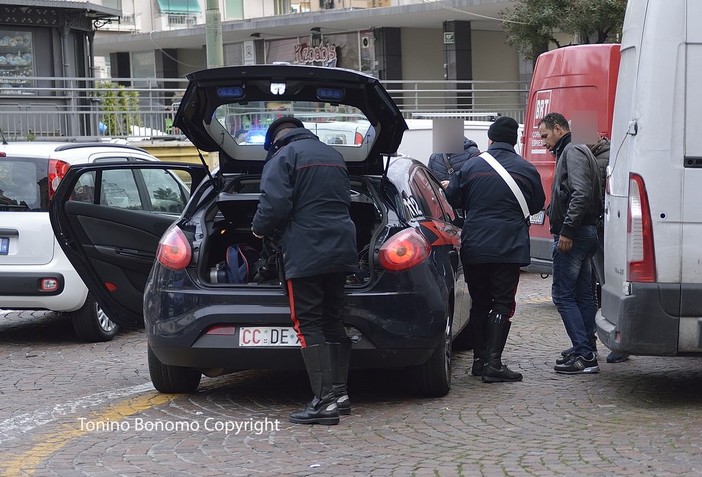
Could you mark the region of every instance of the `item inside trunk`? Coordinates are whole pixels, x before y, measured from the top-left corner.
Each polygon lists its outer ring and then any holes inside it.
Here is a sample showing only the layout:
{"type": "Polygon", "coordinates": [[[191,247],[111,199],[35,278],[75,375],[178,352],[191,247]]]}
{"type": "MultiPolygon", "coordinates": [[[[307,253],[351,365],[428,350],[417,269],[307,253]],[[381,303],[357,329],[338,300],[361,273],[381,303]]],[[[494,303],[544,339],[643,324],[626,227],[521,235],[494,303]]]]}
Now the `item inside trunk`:
{"type": "MultiPolygon", "coordinates": [[[[239,192],[221,192],[217,201],[218,210],[209,232],[209,238],[203,245],[204,281],[214,284],[240,284],[274,286],[280,286],[282,276],[280,246],[278,237],[266,237],[262,240],[255,237],[251,231],[251,224],[258,205],[258,192],[239,192]]],[[[382,221],[382,215],[373,198],[359,188],[352,191],[351,215],[356,226],[357,244],[359,260],[359,272],[347,277],[347,286],[362,286],[371,279],[371,253],[373,237],[382,221]]]]}

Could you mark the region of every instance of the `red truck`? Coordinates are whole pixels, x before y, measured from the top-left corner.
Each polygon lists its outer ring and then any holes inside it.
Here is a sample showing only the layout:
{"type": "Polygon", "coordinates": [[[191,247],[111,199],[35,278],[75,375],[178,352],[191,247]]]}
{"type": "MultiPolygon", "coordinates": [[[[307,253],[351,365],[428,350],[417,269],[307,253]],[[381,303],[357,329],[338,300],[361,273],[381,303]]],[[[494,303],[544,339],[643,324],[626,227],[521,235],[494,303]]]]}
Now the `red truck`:
{"type": "MultiPolygon", "coordinates": [[[[547,52],[539,56],[535,65],[525,113],[524,129],[522,149],[523,157],[534,164],[540,173],[546,196],[546,204],[549,204],[556,158],[543,146],[538,130],[539,121],[550,112],[559,112],[572,122],[574,141],[579,142],[577,134],[592,127],[594,134],[611,138],[615,94],[620,60],[620,44],[596,44],[565,47],[547,52]]],[[[531,217],[530,237],[531,243],[531,263],[528,270],[550,275],[552,268],[552,255],[553,237],[549,230],[549,224],[543,211],[531,217]]]]}

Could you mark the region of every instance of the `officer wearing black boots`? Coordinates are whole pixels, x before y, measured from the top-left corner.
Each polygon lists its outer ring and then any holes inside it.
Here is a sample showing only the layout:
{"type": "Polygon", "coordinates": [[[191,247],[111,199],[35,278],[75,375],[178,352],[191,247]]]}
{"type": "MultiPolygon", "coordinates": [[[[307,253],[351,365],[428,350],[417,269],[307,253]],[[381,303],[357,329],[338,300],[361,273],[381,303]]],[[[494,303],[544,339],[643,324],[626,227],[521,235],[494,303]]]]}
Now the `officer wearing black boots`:
{"type": "MultiPolygon", "coordinates": [[[[522,380],[522,374],[510,370],[501,360],[515,309],[515,296],[520,275],[520,267],[530,264],[529,225],[516,194],[483,154],[468,161],[451,178],[446,188],[447,198],[453,206],[464,210],[465,217],[461,238],[461,256],[465,278],[472,300],[470,319],[474,332],[474,356],[472,374],[481,377],[483,382],[509,382],[522,380]]],[[[520,190],[529,214],[534,214],[543,209],[545,198],[540,176],[535,167],[515,152],[519,125],[513,118],[499,117],[488,129],[488,152],[515,182],[514,186],[520,190]]]]}
{"type": "Polygon", "coordinates": [[[355,226],[350,216],[350,182],[343,156],[304,127],[299,118],[283,117],[274,121],[267,130],[264,147],[269,153],[262,172],[260,201],[252,225],[252,231],[259,239],[280,229],[285,283],[288,294],[292,321],[300,342],[302,354],[314,397],[303,410],[290,414],[290,422],[304,424],[338,424],[340,414],[350,414],[351,408],[347,392],[347,381],[351,344],[342,322],[342,314],[346,276],[357,271],[358,264],[355,226]]]}

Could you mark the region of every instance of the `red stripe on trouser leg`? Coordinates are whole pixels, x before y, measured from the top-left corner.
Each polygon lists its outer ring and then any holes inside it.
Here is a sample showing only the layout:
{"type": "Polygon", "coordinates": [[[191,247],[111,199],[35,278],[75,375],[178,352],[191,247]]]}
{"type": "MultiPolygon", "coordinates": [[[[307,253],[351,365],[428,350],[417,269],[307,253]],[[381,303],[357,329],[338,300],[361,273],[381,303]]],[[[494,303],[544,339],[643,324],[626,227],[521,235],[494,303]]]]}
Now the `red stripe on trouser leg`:
{"type": "Polygon", "coordinates": [[[303,335],[300,330],[300,324],[297,318],[295,310],[293,289],[292,280],[288,279],[286,282],[288,292],[289,304],[291,312],[290,316],[295,330],[302,348],[306,348],[307,347],[305,339],[303,335]]]}

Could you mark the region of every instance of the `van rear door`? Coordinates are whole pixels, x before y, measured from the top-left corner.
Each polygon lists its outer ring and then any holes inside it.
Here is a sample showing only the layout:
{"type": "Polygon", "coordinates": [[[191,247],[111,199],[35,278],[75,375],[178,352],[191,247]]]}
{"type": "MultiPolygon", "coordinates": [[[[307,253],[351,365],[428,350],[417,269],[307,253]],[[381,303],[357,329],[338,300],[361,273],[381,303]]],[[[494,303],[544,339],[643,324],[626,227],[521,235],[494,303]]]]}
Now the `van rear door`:
{"type": "Polygon", "coordinates": [[[684,319],[684,317],[698,317],[702,316],[702,246],[702,207],[700,207],[700,192],[702,188],[702,134],[700,134],[700,111],[702,111],[702,90],[699,85],[702,78],[702,32],[699,28],[699,23],[702,16],[702,2],[688,0],[686,60],[684,149],[683,166],[682,216],[681,265],[681,315],[679,351],[700,351],[702,347],[698,341],[700,324],[699,319],[684,319]],[[691,328],[688,332],[685,327],[691,328]]]}

